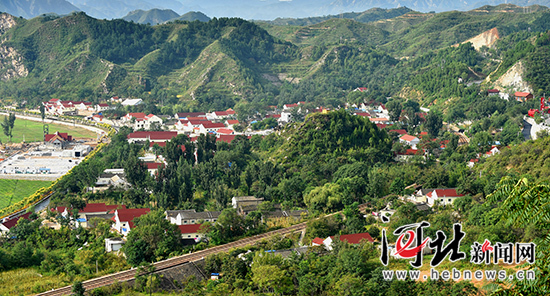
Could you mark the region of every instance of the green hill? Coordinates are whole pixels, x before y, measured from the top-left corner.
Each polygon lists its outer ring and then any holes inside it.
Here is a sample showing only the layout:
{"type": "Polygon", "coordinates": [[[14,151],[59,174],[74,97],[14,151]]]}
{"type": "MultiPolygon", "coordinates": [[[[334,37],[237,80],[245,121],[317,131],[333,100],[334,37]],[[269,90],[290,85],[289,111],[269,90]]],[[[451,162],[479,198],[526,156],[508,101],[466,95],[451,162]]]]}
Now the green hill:
{"type": "MultiPolygon", "coordinates": [[[[423,14],[406,10],[371,10],[353,16],[368,23],[345,18],[331,19],[307,26],[254,23],[239,19],[221,18],[203,22],[177,20],[153,26],[118,20],[98,20],[81,13],[74,13],[65,17],[43,16],[27,20],[3,14],[5,21],[0,27],[2,42],[0,46],[0,94],[6,100],[27,100],[32,107],[45,98],[56,97],[62,99],[97,101],[115,96],[139,97],[145,100],[147,111],[171,114],[175,110],[228,108],[254,101],[254,106],[278,105],[300,101],[315,101],[318,105],[337,106],[349,96],[356,100],[376,100],[384,102],[386,97],[414,94],[427,103],[457,97],[466,97],[480,91],[454,83],[459,77],[469,82],[483,78],[498,69],[491,78],[499,76],[521,58],[527,66],[525,78],[539,90],[545,91],[550,79],[544,75],[536,75],[544,63],[537,62],[545,59],[547,42],[542,39],[535,45],[540,34],[550,28],[550,12],[544,7],[535,7],[532,13],[524,13],[516,6],[486,6],[472,11],[423,14]],[[478,52],[465,46],[453,50],[453,46],[496,27],[501,38],[492,51],[478,52]],[[367,87],[371,91],[359,96],[349,92],[358,87],[367,87]],[[524,44],[538,46],[540,50],[533,50],[524,44]]],[[[190,19],[206,20],[201,13],[188,13],[190,19]]]]}
{"type": "Polygon", "coordinates": [[[265,21],[267,24],[280,26],[282,25],[289,26],[307,26],[317,24],[332,19],[336,18],[349,19],[364,23],[374,22],[380,20],[390,19],[401,16],[410,12],[412,12],[412,10],[406,7],[399,7],[401,8],[389,9],[374,8],[358,13],[353,12],[349,13],[343,13],[339,15],[331,15],[319,17],[297,18],[299,19],[287,18],[278,18],[272,21],[265,21]]]}
{"type": "Polygon", "coordinates": [[[121,19],[128,21],[132,21],[136,23],[143,24],[148,24],[155,25],[180,17],[177,13],[172,10],[168,9],[160,10],[162,9],[152,9],[147,11],[139,10],[135,10],[130,12],[125,16],[121,19]]]}
{"type": "Polygon", "coordinates": [[[190,11],[192,12],[188,12],[180,16],[170,20],[171,21],[196,21],[207,22],[211,19],[203,13],[202,12],[194,11],[190,11]]]}

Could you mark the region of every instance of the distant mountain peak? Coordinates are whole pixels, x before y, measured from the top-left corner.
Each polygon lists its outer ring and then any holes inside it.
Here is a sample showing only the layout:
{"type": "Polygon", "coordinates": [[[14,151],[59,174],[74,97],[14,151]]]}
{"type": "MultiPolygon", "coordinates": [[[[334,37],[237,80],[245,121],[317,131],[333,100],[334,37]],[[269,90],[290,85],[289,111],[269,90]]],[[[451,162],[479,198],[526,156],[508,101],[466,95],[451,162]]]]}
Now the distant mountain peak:
{"type": "Polygon", "coordinates": [[[132,21],[136,23],[156,25],[167,21],[179,17],[179,14],[178,14],[172,10],[168,9],[159,9],[155,8],[150,10],[145,11],[140,9],[131,11],[126,16],[121,19],[128,21],[132,21]]]}

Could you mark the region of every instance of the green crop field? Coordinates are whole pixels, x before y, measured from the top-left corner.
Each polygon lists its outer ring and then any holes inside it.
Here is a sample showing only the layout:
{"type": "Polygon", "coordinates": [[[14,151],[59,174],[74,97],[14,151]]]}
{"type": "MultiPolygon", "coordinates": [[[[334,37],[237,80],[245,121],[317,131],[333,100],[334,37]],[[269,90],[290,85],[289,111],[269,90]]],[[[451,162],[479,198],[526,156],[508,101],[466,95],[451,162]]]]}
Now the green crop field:
{"type": "MultiPolygon", "coordinates": [[[[14,128],[12,135],[13,135],[11,142],[13,143],[30,142],[38,142],[43,141],[43,126],[42,122],[33,121],[16,118],[14,128]]],[[[57,124],[47,123],[49,127],[49,133],[54,133],[57,131],[62,132],[66,132],[73,136],[73,138],[78,137],[96,138],[97,134],[91,131],[81,128],[72,126],[57,124]]],[[[8,143],[8,137],[2,132],[0,132],[0,141],[3,143],[8,143]]],[[[5,116],[0,116],[0,121],[3,121],[5,116]]]]}
{"type": "Polygon", "coordinates": [[[52,181],[42,181],[20,180],[4,179],[0,179],[0,209],[1,209],[10,205],[10,199],[12,204],[24,199],[26,197],[31,195],[39,189],[50,185],[52,181]]]}

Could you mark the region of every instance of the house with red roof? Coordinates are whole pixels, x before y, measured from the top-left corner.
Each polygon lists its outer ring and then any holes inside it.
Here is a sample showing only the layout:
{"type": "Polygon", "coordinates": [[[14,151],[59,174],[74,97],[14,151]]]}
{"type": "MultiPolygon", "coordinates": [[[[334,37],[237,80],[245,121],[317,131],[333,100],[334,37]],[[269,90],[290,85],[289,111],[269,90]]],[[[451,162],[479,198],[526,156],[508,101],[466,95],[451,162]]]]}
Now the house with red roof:
{"type": "Polygon", "coordinates": [[[228,128],[233,129],[233,126],[236,125],[240,124],[238,120],[232,120],[230,119],[225,121],[225,124],[228,128]]]}
{"type": "MultiPolygon", "coordinates": [[[[152,176],[156,174],[160,166],[165,166],[165,164],[160,162],[146,162],[144,163],[146,166],[148,171],[152,176]]],[[[183,146],[183,150],[185,147],[186,146],[183,146]]]]}
{"type": "Polygon", "coordinates": [[[486,92],[488,92],[488,96],[499,96],[500,91],[497,89],[490,89],[486,92]]]}
{"type": "Polygon", "coordinates": [[[406,134],[403,134],[399,139],[400,142],[406,145],[409,145],[411,148],[416,149],[416,145],[421,141],[417,137],[406,134]]]}
{"type": "Polygon", "coordinates": [[[185,224],[183,225],[178,225],[179,231],[180,229],[182,239],[187,240],[193,240],[197,242],[206,237],[204,233],[200,233],[199,231],[202,224],[185,224]]]}
{"type": "Polygon", "coordinates": [[[30,220],[29,218],[32,213],[33,212],[28,212],[18,217],[14,217],[10,219],[6,218],[0,223],[0,234],[3,236],[7,235],[10,230],[11,229],[16,226],[20,219],[23,219],[30,220]]]}
{"type": "Polygon", "coordinates": [[[236,115],[236,112],[231,108],[228,109],[224,112],[228,112],[226,113],[230,116],[232,116],[236,115]]]}
{"type": "Polygon", "coordinates": [[[407,132],[405,129],[391,129],[393,130],[389,130],[389,132],[395,132],[400,135],[404,135],[408,133],[407,132]]]}
{"type": "Polygon", "coordinates": [[[426,199],[427,203],[431,208],[437,201],[441,205],[452,205],[452,204],[456,198],[464,196],[464,194],[459,194],[456,189],[457,188],[447,188],[445,189],[435,189],[431,191],[426,194],[426,199]]]}
{"type": "Polygon", "coordinates": [[[489,157],[494,155],[500,153],[500,151],[498,147],[494,145],[493,145],[490,150],[486,152],[483,156],[485,157],[489,157]]]}
{"type": "Polygon", "coordinates": [[[141,112],[137,113],[129,113],[122,117],[121,119],[125,122],[130,122],[133,118],[137,120],[138,119],[144,120],[146,116],[146,114],[141,112]]]}
{"type": "Polygon", "coordinates": [[[102,217],[117,209],[126,209],[126,205],[107,205],[104,203],[88,203],[83,209],[78,211],[78,215],[77,220],[80,226],[84,227],[88,226],[87,222],[92,218],[97,217],[102,217]]]}
{"type": "Polygon", "coordinates": [[[221,120],[230,117],[229,113],[226,111],[214,111],[214,112],[207,114],[207,118],[215,120],[221,120]]]}
{"type": "Polygon", "coordinates": [[[225,126],[223,123],[205,122],[207,121],[203,122],[199,125],[198,133],[203,133],[216,132],[220,129],[225,128],[225,126]]]}
{"type": "MultiPolygon", "coordinates": [[[[370,234],[365,232],[366,233],[349,234],[345,235],[341,235],[337,238],[342,242],[346,242],[350,244],[360,244],[358,243],[365,242],[374,243],[374,239],[372,238],[370,234]]],[[[331,236],[327,238],[322,242],[327,250],[332,250],[332,244],[333,242],[336,237],[335,236],[331,236]]]]}
{"type": "Polygon", "coordinates": [[[517,101],[522,102],[526,102],[528,100],[533,98],[533,94],[532,94],[529,92],[516,92],[515,91],[514,96],[516,100],[517,101]]]}
{"type": "Polygon", "coordinates": [[[175,119],[180,120],[188,120],[188,117],[201,117],[206,118],[206,113],[204,112],[185,112],[183,113],[176,113],[174,117],[175,119]]]}
{"type": "Polygon", "coordinates": [[[179,134],[175,131],[138,131],[136,132],[130,133],[127,137],[129,143],[144,142],[148,141],[153,142],[166,142],[177,136],[179,134]]]}
{"type": "Polygon", "coordinates": [[[322,246],[324,245],[323,241],[325,241],[321,238],[317,237],[313,239],[311,245],[314,246],[322,246]]]}
{"type": "Polygon", "coordinates": [[[112,226],[113,229],[125,236],[129,233],[131,229],[135,227],[134,223],[134,219],[150,212],[150,208],[145,208],[141,209],[118,209],[114,210],[113,214],[114,214],[113,218],[111,219],[114,223],[112,226]]]}
{"type": "Polygon", "coordinates": [[[53,134],[48,134],[44,135],[44,140],[45,144],[51,148],[56,149],[58,150],[63,149],[68,146],[69,143],[73,141],[73,140],[72,136],[67,133],[61,133],[57,131],[53,134]]]}
{"type": "Polygon", "coordinates": [[[217,134],[230,135],[234,134],[234,130],[227,128],[221,128],[217,130],[217,134]]]}
{"type": "Polygon", "coordinates": [[[475,159],[470,159],[470,161],[468,163],[468,167],[473,168],[474,165],[478,163],[479,163],[479,159],[477,158],[475,159]]]}
{"type": "Polygon", "coordinates": [[[366,87],[359,87],[353,90],[355,91],[364,92],[368,91],[368,88],[366,87]]]}
{"type": "Polygon", "coordinates": [[[216,137],[216,142],[223,141],[221,142],[225,142],[229,144],[235,139],[236,135],[218,135],[217,139],[216,137]]]}
{"type": "Polygon", "coordinates": [[[92,119],[97,122],[102,122],[104,118],[104,116],[102,115],[97,114],[93,115],[92,119]]]}

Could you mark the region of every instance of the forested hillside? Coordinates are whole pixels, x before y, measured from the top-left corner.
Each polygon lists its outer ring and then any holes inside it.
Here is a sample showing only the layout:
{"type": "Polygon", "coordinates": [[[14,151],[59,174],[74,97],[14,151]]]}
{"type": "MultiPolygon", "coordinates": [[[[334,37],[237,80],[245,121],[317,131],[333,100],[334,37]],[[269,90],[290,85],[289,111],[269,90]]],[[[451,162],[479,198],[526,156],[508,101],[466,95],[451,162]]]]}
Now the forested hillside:
{"type": "Polygon", "coordinates": [[[96,20],[80,12],[65,17],[43,16],[28,20],[12,18],[14,25],[5,27],[2,46],[9,56],[0,66],[0,93],[5,99],[17,101],[24,98],[31,106],[46,98],[55,97],[74,100],[100,100],[116,96],[143,98],[149,106],[164,102],[160,111],[167,114],[188,110],[209,110],[232,107],[242,108],[250,102],[258,112],[268,105],[276,105],[302,100],[328,106],[336,106],[358,96],[349,91],[365,86],[370,90],[362,94],[364,98],[384,102],[386,97],[401,96],[415,96],[426,105],[454,98],[463,99],[480,90],[493,87],[492,83],[520,60],[526,65],[524,78],[536,93],[544,92],[549,78],[535,73],[544,72],[544,61],[547,44],[540,34],[546,32],[550,12],[539,6],[526,13],[514,6],[502,5],[498,7],[484,7],[473,11],[424,14],[399,10],[398,14],[387,12],[390,19],[374,21],[385,15],[384,11],[373,10],[357,15],[358,21],[350,19],[332,19],[310,25],[278,25],[262,23],[257,24],[238,19],[214,19],[206,23],[181,21],[155,26],[142,25],[118,20],[96,20]],[[465,44],[455,49],[450,47],[496,27],[500,39],[492,48],[484,47],[477,51],[465,44]],[[490,75],[490,81],[480,85],[472,82],[481,80],[490,75]],[[361,21],[360,15],[373,17],[361,21]]]}

